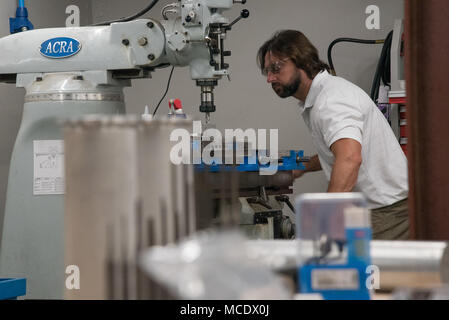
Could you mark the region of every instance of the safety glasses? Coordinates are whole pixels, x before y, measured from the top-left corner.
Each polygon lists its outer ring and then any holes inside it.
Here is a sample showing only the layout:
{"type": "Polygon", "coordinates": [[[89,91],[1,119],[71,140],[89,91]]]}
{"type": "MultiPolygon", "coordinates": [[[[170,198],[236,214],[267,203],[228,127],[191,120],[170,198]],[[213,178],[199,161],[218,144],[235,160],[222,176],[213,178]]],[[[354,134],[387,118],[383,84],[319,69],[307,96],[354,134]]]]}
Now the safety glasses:
{"type": "Polygon", "coordinates": [[[269,71],[270,72],[273,74],[278,74],[282,69],[285,64],[286,61],[288,61],[288,58],[284,58],[286,59],[279,60],[270,64],[262,70],[262,74],[265,76],[268,76],[269,71]]]}

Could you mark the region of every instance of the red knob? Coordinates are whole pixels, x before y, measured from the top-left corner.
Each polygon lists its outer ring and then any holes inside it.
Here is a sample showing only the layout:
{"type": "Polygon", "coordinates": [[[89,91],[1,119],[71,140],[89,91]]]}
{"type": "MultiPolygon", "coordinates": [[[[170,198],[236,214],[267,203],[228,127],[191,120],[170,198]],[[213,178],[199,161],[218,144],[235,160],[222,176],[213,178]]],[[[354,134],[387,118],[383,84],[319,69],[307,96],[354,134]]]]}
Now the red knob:
{"type": "Polygon", "coordinates": [[[180,99],[176,99],[176,101],[175,99],[173,103],[175,110],[183,109],[182,108],[182,103],[180,99]]]}

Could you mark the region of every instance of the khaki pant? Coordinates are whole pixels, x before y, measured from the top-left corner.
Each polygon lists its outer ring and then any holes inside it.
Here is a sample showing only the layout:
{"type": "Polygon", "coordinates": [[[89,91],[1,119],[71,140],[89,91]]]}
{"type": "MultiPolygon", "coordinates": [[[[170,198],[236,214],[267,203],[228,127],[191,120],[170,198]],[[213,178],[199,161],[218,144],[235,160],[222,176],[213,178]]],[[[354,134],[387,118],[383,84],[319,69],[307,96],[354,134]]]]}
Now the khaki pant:
{"type": "Polygon", "coordinates": [[[391,205],[371,210],[371,218],[373,234],[373,240],[409,240],[409,222],[407,198],[391,205]]]}

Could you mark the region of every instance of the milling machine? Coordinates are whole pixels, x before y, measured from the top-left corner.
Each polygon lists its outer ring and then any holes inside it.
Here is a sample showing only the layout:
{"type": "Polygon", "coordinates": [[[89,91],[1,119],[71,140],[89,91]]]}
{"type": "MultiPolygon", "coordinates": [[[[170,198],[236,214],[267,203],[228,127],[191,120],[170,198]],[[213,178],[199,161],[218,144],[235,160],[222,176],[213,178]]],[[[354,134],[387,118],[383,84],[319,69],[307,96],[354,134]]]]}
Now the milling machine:
{"type": "Polygon", "coordinates": [[[241,230],[251,239],[293,239],[295,235],[295,210],[288,195],[293,193],[293,170],[305,170],[304,162],[308,162],[309,158],[304,156],[303,151],[282,151],[272,156],[268,150],[249,150],[245,143],[244,159],[240,161],[231,161],[234,165],[220,164],[207,165],[203,163],[196,166],[195,175],[195,181],[200,192],[196,193],[198,229],[202,229],[211,225],[225,226],[230,225],[239,225],[241,230]],[[264,175],[260,172],[268,166],[263,159],[265,155],[275,160],[277,168],[273,174],[264,175]],[[284,212],[285,204],[289,208],[284,212]],[[263,157],[260,153],[264,153],[263,157]]]}
{"type": "MultiPolygon", "coordinates": [[[[131,84],[130,79],[151,78],[151,73],[160,68],[171,66],[189,66],[191,79],[201,88],[201,100],[200,111],[206,113],[207,120],[215,108],[213,90],[221,78],[229,75],[228,66],[223,60],[231,53],[224,48],[224,41],[227,33],[238,20],[248,17],[249,11],[243,10],[240,17],[231,22],[222,14],[236,3],[244,4],[246,0],[181,0],[165,7],[162,11],[163,20],[127,18],[84,27],[39,29],[16,33],[0,39],[0,81],[17,85],[26,89],[25,102],[22,121],[13,152],[11,161],[2,239],[0,251],[0,275],[11,277],[27,277],[28,283],[27,298],[62,298],[64,281],[64,147],[59,125],[55,120],[90,114],[125,114],[123,88],[131,84]]],[[[159,1],[153,0],[147,8],[151,8],[159,1]]]]}

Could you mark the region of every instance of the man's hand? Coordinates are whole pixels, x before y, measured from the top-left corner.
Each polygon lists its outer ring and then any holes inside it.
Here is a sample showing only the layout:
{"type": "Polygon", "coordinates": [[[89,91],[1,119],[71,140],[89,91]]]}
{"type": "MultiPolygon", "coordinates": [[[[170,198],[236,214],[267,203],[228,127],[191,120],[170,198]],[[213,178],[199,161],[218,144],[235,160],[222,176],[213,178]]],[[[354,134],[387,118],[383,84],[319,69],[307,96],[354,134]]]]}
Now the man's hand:
{"type": "Polygon", "coordinates": [[[309,162],[305,162],[304,164],[305,166],[305,170],[293,170],[293,178],[296,179],[302,177],[306,172],[310,172],[322,170],[321,165],[319,161],[319,159],[317,155],[315,155],[310,158],[309,162]]]}
{"type": "Polygon", "coordinates": [[[353,139],[345,138],[339,140],[332,144],[331,149],[335,157],[335,162],[333,167],[330,181],[328,189],[328,192],[351,192],[357,183],[358,173],[362,160],[361,149],[362,147],[360,143],[353,139]]]}

